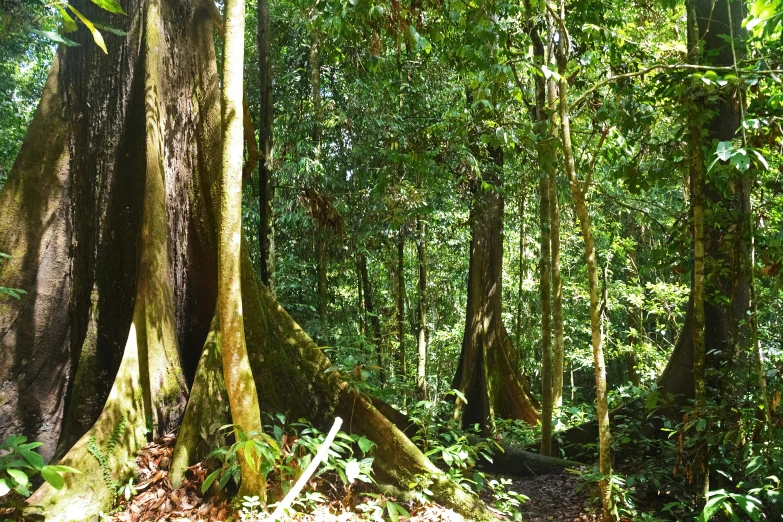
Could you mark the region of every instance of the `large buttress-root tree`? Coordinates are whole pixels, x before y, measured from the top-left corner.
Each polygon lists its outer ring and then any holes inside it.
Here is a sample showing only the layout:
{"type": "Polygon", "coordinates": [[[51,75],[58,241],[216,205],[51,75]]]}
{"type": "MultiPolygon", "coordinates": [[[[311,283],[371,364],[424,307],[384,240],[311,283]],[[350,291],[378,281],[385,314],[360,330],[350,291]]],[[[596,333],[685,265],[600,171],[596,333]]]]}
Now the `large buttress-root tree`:
{"type": "MultiPolygon", "coordinates": [[[[125,479],[135,465],[135,451],[151,438],[178,427],[185,409],[188,382],[194,381],[186,422],[177,449],[179,461],[190,462],[207,446],[204,436],[213,430],[185,430],[229,414],[224,385],[208,364],[220,364],[218,321],[213,321],[217,292],[217,203],[221,142],[221,116],[212,26],[208,9],[197,0],[129,0],[126,17],[108,15],[87,1],[76,0],[75,6],[87,16],[127,30],[129,36],[108,41],[108,56],[91,43],[89,34],[76,34],[82,46],[58,52],[30,131],[0,197],[4,210],[0,225],[0,250],[13,255],[0,274],[5,284],[28,290],[20,301],[5,301],[0,316],[0,378],[4,396],[0,408],[0,437],[19,432],[45,443],[41,452],[82,470],[82,474],[67,476],[61,493],[44,484],[30,500],[47,511],[48,520],[80,520],[112,505],[112,481],[125,479]]],[[[377,478],[405,489],[417,474],[431,474],[435,498],[470,518],[488,518],[483,506],[452,483],[382,414],[332,372],[324,373],[330,362],[253,275],[246,248],[241,254],[241,277],[246,343],[262,410],[306,417],[325,429],[337,414],[344,417],[346,430],[366,435],[378,444],[375,466],[377,478]]]]}
{"type": "Polygon", "coordinates": [[[522,378],[515,370],[511,342],[502,320],[502,276],[504,199],[500,191],[503,162],[502,149],[490,148],[491,164],[482,174],[484,183],[474,182],[473,199],[470,215],[471,235],[466,324],[459,364],[452,386],[463,394],[467,401],[456,398],[455,417],[461,414],[464,427],[479,422],[484,433],[489,434],[493,429],[495,416],[525,420],[532,425],[538,423],[538,414],[526,391],[522,378]]]}

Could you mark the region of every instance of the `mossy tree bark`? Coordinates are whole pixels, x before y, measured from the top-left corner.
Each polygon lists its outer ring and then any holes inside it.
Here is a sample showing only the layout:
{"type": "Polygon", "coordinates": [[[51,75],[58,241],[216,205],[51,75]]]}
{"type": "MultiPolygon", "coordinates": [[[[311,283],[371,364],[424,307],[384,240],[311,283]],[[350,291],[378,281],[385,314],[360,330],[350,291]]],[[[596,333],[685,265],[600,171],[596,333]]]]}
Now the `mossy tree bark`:
{"type": "MultiPolygon", "coordinates": [[[[536,144],[539,167],[539,183],[540,211],[539,215],[540,237],[539,292],[541,306],[541,330],[542,434],[540,449],[542,455],[551,455],[552,423],[554,406],[552,341],[553,325],[552,303],[553,279],[553,217],[556,211],[551,208],[553,204],[552,198],[556,196],[556,191],[551,185],[556,182],[556,136],[554,96],[554,80],[536,76],[535,80],[536,122],[536,144]]],[[[540,67],[551,61],[551,56],[546,55],[545,47],[537,27],[531,26],[534,60],[540,67]]]]}
{"type": "MultiPolygon", "coordinates": [[[[83,520],[111,507],[114,500],[113,481],[125,479],[134,466],[135,452],[151,438],[177,427],[183,411],[186,378],[196,375],[188,411],[202,413],[182,428],[174,463],[193,459],[206,449],[203,439],[227,413],[227,397],[222,391],[217,321],[213,321],[217,296],[218,187],[221,151],[221,120],[212,21],[203,3],[141,0],[125,5],[129,17],[109,17],[108,24],[128,30],[129,37],[108,41],[108,58],[80,31],[80,46],[58,53],[41,103],[16,164],[0,196],[7,209],[0,224],[0,247],[16,257],[2,268],[4,280],[30,291],[19,303],[6,302],[2,325],[3,375],[14,387],[13,408],[3,403],[3,436],[14,431],[45,441],[44,453],[51,456],[58,441],[75,440],[62,461],[83,470],[83,474],[66,476],[64,489],[59,493],[44,484],[30,500],[47,511],[47,520],[83,520]],[[88,390],[100,390],[107,399],[80,406],[74,398],[88,396],[88,390]]],[[[377,477],[405,490],[416,474],[431,474],[435,499],[471,519],[492,519],[481,503],[448,480],[396,427],[334,372],[324,373],[330,362],[255,277],[244,245],[240,273],[248,355],[263,410],[310,418],[321,428],[329,427],[335,414],[346,419],[345,429],[368,436],[379,445],[375,466],[377,477]]],[[[76,0],[76,6],[87,16],[99,16],[98,7],[87,1],[76,0]]]]}
{"type": "Polygon", "coordinates": [[[484,433],[489,435],[494,429],[494,416],[519,419],[535,425],[538,421],[538,415],[513,364],[513,349],[502,319],[502,286],[503,218],[504,199],[500,190],[503,165],[503,154],[501,148],[490,148],[488,166],[482,174],[482,180],[474,183],[472,205],[470,211],[471,236],[466,323],[459,363],[452,387],[465,395],[467,403],[458,397],[455,402],[454,416],[462,419],[463,426],[479,423],[484,433]]]}
{"type": "Polygon", "coordinates": [[[584,242],[585,259],[587,266],[590,307],[591,337],[595,376],[598,429],[599,455],[599,471],[602,475],[599,485],[603,510],[602,521],[617,520],[618,516],[612,491],[611,440],[606,377],[606,367],[603,349],[603,334],[601,320],[599,280],[597,257],[587,199],[590,183],[589,172],[586,180],[579,180],[577,176],[571,136],[567,73],[569,41],[567,42],[565,26],[566,20],[565,0],[560,0],[559,7],[560,38],[557,43],[557,62],[560,79],[558,83],[559,91],[560,136],[564,163],[564,169],[567,174],[584,242]]]}
{"type": "MultiPolygon", "coordinates": [[[[114,17],[108,22],[129,31],[126,38],[108,40],[109,57],[91,43],[89,34],[76,34],[83,46],[59,51],[29,135],[0,198],[22,203],[14,207],[14,221],[0,224],[0,240],[6,251],[16,252],[23,237],[34,257],[58,262],[39,263],[31,256],[15,267],[22,277],[13,283],[31,290],[26,299],[5,308],[16,319],[3,327],[10,360],[36,367],[36,380],[26,381],[22,374],[11,378],[18,391],[30,386],[3,427],[3,435],[17,431],[44,442],[43,455],[50,458],[59,439],[63,462],[84,471],[81,475],[67,475],[64,491],[58,493],[45,484],[31,498],[31,503],[46,509],[49,520],[83,520],[114,501],[113,484],[134,467],[135,451],[149,439],[178,427],[187,397],[186,375],[196,362],[190,347],[203,344],[206,317],[214,307],[214,255],[195,265],[190,258],[201,254],[206,233],[215,226],[201,214],[211,197],[203,176],[217,167],[212,159],[220,141],[215,95],[214,52],[209,17],[195,4],[182,9],[150,0],[125,6],[131,17],[114,17]]],[[[76,7],[89,16],[108,16],[89,2],[77,2],[76,7]]]]}
{"type": "MultiPolygon", "coordinates": [[[[226,6],[221,108],[222,112],[223,137],[221,163],[218,247],[218,295],[217,306],[222,338],[221,344],[224,378],[237,440],[239,429],[246,434],[262,432],[258,397],[246,348],[244,322],[241,294],[242,180],[242,154],[243,150],[242,115],[245,12],[245,0],[228,0],[226,6]]],[[[265,501],[265,480],[256,466],[240,450],[239,459],[242,475],[239,495],[259,495],[265,501]]]]}
{"type": "MultiPolygon", "coordinates": [[[[706,370],[722,368],[733,363],[736,353],[748,347],[751,336],[749,325],[751,264],[750,259],[750,187],[748,178],[732,168],[733,174],[720,183],[716,180],[706,185],[706,173],[701,180],[704,204],[704,280],[710,283],[704,286],[704,349],[706,370]]],[[[734,66],[734,58],[730,44],[726,41],[732,34],[737,38],[743,34],[741,22],[746,16],[743,2],[724,0],[697,0],[692,4],[690,17],[695,17],[696,26],[690,40],[702,43],[701,56],[711,58],[710,65],[734,66]]],[[[683,403],[695,397],[695,363],[701,356],[694,357],[694,332],[701,329],[697,322],[694,306],[695,292],[693,288],[683,327],[668,364],[659,380],[661,391],[679,396],[683,403]]],[[[705,130],[697,145],[702,147],[713,140],[730,141],[736,138],[741,122],[740,104],[734,94],[734,90],[727,88],[705,99],[699,111],[701,128],[705,130]],[[706,122],[703,118],[705,114],[711,116],[706,122]]],[[[716,381],[707,385],[718,389],[726,387],[716,381]]],[[[738,60],[745,54],[738,47],[738,60]]]]}

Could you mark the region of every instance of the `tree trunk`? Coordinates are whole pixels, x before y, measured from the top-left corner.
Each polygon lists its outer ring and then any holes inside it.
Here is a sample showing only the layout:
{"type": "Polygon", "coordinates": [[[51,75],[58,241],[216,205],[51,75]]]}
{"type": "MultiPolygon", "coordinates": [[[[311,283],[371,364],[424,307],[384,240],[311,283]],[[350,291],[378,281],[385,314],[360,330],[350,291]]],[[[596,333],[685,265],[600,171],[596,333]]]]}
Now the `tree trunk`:
{"type": "Polygon", "coordinates": [[[269,7],[269,0],[258,0],[257,13],[258,23],[257,30],[260,82],[259,86],[261,95],[259,122],[259,143],[260,147],[259,176],[259,227],[258,234],[260,261],[260,272],[261,282],[274,292],[274,275],[275,271],[274,250],[274,218],[273,214],[274,184],[271,169],[271,159],[274,115],[273,110],[272,68],[271,49],[271,23],[269,7]]]}
{"type": "Polygon", "coordinates": [[[456,398],[454,417],[462,416],[463,427],[479,423],[484,433],[489,434],[494,428],[495,415],[522,420],[535,425],[538,421],[538,415],[525,390],[520,377],[512,366],[513,348],[502,321],[503,196],[500,191],[503,162],[502,150],[495,147],[490,150],[491,164],[483,174],[482,180],[490,186],[486,190],[477,182],[473,190],[473,202],[470,212],[471,236],[466,322],[460,359],[452,387],[460,391],[468,401],[456,398]]]}
{"type": "Polygon", "coordinates": [[[427,283],[426,246],[424,233],[426,228],[423,221],[420,217],[417,221],[417,230],[418,234],[417,243],[418,281],[418,293],[417,316],[418,331],[417,340],[417,378],[416,387],[419,400],[425,400],[427,395],[426,371],[427,351],[426,310],[427,283]]]}
{"type": "Polygon", "coordinates": [[[369,319],[368,320],[372,330],[372,340],[377,357],[377,363],[379,370],[379,378],[382,384],[386,381],[386,374],[383,361],[381,343],[381,329],[380,320],[374,309],[372,289],[369,278],[366,255],[362,253],[357,256],[364,294],[364,309],[369,319]]]}
{"type": "MultiPolygon", "coordinates": [[[[734,361],[735,354],[748,346],[751,335],[747,319],[750,295],[750,187],[747,177],[732,168],[726,184],[715,181],[702,186],[705,209],[713,209],[704,216],[704,280],[710,283],[704,287],[704,335],[705,369],[725,368],[734,361]]],[[[712,56],[711,65],[731,66],[735,63],[731,47],[725,40],[733,33],[736,38],[743,34],[741,23],[745,16],[745,8],[743,2],[696,0],[693,8],[698,25],[697,30],[704,44],[702,56],[712,56]],[[729,7],[732,12],[729,24],[729,7]]],[[[695,397],[694,364],[694,331],[699,328],[695,321],[693,288],[683,327],[668,364],[658,382],[662,391],[680,396],[683,402],[695,397]]],[[[707,122],[700,121],[707,132],[700,144],[709,143],[713,140],[730,141],[736,137],[741,117],[740,105],[730,91],[724,90],[719,97],[712,94],[702,101],[699,114],[713,114],[707,122]]],[[[716,388],[726,388],[719,383],[707,383],[716,388]]]]}
{"type": "MultiPolygon", "coordinates": [[[[539,291],[541,306],[541,341],[542,411],[541,417],[542,431],[540,451],[542,455],[551,456],[553,404],[552,333],[552,233],[551,220],[554,212],[550,209],[553,191],[550,187],[556,176],[556,162],[554,109],[551,98],[554,87],[553,80],[535,76],[537,153],[541,171],[539,175],[539,193],[540,201],[539,216],[540,240],[539,291]]],[[[541,67],[546,60],[544,46],[537,29],[533,28],[531,35],[533,42],[534,59],[541,67]]]]}
{"type": "Polygon", "coordinates": [[[14,431],[45,442],[41,453],[50,458],[60,437],[64,463],[80,468],[82,475],[67,475],[65,490],[59,494],[46,484],[31,497],[31,503],[45,507],[51,520],[83,519],[114,502],[113,481],[124,479],[139,447],[152,438],[178,427],[187,394],[185,377],[195,369],[197,352],[207,330],[205,317],[214,311],[216,263],[213,251],[215,222],[202,212],[212,200],[206,176],[218,171],[220,131],[211,18],[198,4],[174,11],[166,4],[151,1],[126,6],[131,17],[111,17],[88,2],[75,4],[86,16],[109,17],[108,23],[128,31],[128,37],[108,40],[109,57],[91,43],[89,33],[75,35],[82,46],[59,51],[30,131],[0,199],[8,204],[0,230],[2,250],[20,255],[3,269],[3,279],[30,291],[23,299],[4,308],[2,328],[3,360],[3,380],[9,383],[13,409],[3,405],[2,437],[14,431]],[[194,31],[175,31],[186,24],[194,31]]]}
{"type": "MultiPolygon", "coordinates": [[[[549,197],[551,253],[552,260],[551,264],[552,274],[551,280],[552,308],[553,343],[552,356],[552,410],[557,413],[562,405],[564,361],[564,329],[561,266],[560,241],[560,217],[557,184],[557,170],[553,167],[549,172],[549,183],[550,197],[549,197]]],[[[556,107],[556,94],[553,81],[551,81],[551,87],[548,91],[548,102],[551,107],[556,107]]]]}
{"type": "MultiPolygon", "coordinates": [[[[226,6],[221,108],[222,112],[223,134],[218,237],[218,293],[217,306],[222,338],[221,342],[224,379],[236,438],[240,439],[239,433],[249,434],[262,432],[262,427],[258,398],[246,346],[241,291],[242,183],[241,175],[243,142],[241,120],[243,89],[245,0],[228,0],[226,6]]],[[[241,469],[240,496],[259,495],[264,503],[266,495],[265,479],[256,465],[240,450],[237,458],[241,469]]]]}
{"type": "Polygon", "coordinates": [[[397,243],[397,318],[398,340],[398,361],[401,367],[401,376],[404,381],[407,374],[406,370],[405,335],[405,298],[404,255],[404,239],[401,228],[397,243]]]}
{"type": "MultiPolygon", "coordinates": [[[[617,515],[612,488],[611,443],[607,394],[606,369],[603,348],[603,332],[601,328],[598,263],[586,198],[590,180],[580,181],[577,177],[571,139],[567,73],[568,54],[567,43],[561,29],[557,49],[558,70],[560,77],[559,85],[560,111],[560,134],[565,168],[569,181],[583,237],[587,267],[590,303],[591,336],[595,375],[599,446],[599,470],[603,477],[599,482],[603,511],[603,520],[617,520],[617,515]]],[[[559,9],[559,19],[564,28],[566,17],[565,0],[560,0],[559,9]]]]}
{"type": "MultiPolygon", "coordinates": [[[[182,412],[185,392],[178,356],[195,370],[194,394],[188,411],[201,412],[204,421],[219,422],[226,411],[226,399],[222,400],[215,312],[217,269],[217,193],[221,132],[212,22],[202,3],[171,5],[150,0],[126,6],[130,17],[110,17],[109,24],[128,30],[129,37],[108,41],[110,58],[89,42],[90,34],[76,34],[83,45],[58,54],[36,117],[1,197],[8,211],[0,225],[0,244],[20,261],[3,266],[3,279],[30,291],[20,302],[7,305],[4,316],[14,314],[13,324],[2,322],[3,355],[18,373],[7,373],[9,365],[0,366],[14,393],[24,392],[24,400],[3,405],[3,427],[34,437],[47,433],[45,449],[50,455],[63,425],[63,413],[82,390],[75,390],[73,382],[102,382],[85,358],[92,352],[111,361],[119,342],[125,345],[105,405],[79,413],[97,420],[62,459],[84,473],[66,476],[62,492],[43,485],[30,501],[46,509],[47,520],[84,520],[114,504],[113,482],[128,477],[137,449],[153,437],[177,427],[182,412]],[[36,376],[19,370],[24,357],[36,376]]],[[[245,244],[241,254],[241,294],[249,359],[265,411],[289,411],[294,416],[308,417],[323,429],[336,413],[347,419],[347,430],[366,435],[379,445],[375,461],[376,477],[405,489],[418,473],[433,476],[433,498],[471,519],[490,520],[493,515],[436,469],[399,430],[333,372],[324,373],[330,362],[254,277],[245,244]]],[[[97,16],[99,8],[76,1],[86,16],[97,16]]],[[[182,460],[185,446],[176,448],[175,462],[182,460]]],[[[180,444],[196,438],[181,432],[180,444]]],[[[71,425],[78,438],[82,421],[71,425]]]]}

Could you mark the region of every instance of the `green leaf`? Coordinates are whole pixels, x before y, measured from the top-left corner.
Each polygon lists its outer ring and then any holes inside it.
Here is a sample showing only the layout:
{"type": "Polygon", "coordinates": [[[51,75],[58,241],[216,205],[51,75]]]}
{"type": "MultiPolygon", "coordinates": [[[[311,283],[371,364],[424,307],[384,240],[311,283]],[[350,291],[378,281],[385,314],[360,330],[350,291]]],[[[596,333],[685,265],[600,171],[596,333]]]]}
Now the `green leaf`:
{"type": "Polygon", "coordinates": [[[103,50],[105,54],[108,54],[103,38],[100,32],[95,28],[94,24],[90,21],[75,8],[72,5],[68,4],[68,8],[82,21],[92,34],[96,45],[103,50]]]}
{"type": "Polygon", "coordinates": [[[204,481],[202,485],[201,490],[202,494],[206,493],[206,492],[221,472],[221,469],[217,469],[208,475],[204,481]]]}
{"type": "Polygon", "coordinates": [[[454,389],[450,391],[452,393],[458,397],[464,404],[468,404],[468,402],[464,394],[460,391],[456,389],[454,389]]]}
{"type": "Polygon", "coordinates": [[[41,474],[44,479],[54,488],[58,490],[62,489],[64,485],[64,479],[59,473],[48,466],[44,466],[41,470],[41,474]]]}
{"type": "Polygon", "coordinates": [[[101,23],[93,23],[96,28],[104,30],[118,36],[127,36],[128,34],[127,32],[101,23]]]}
{"type": "Polygon", "coordinates": [[[744,149],[739,149],[732,155],[731,159],[731,163],[741,172],[747,171],[750,165],[750,160],[747,153],[744,149]]]}
{"type": "Polygon", "coordinates": [[[717,144],[716,154],[718,158],[722,161],[728,161],[732,157],[734,150],[733,144],[729,141],[722,141],[717,144]]]}
{"type": "Polygon", "coordinates": [[[112,13],[114,13],[126,15],[126,14],[122,8],[116,0],[93,0],[91,1],[103,9],[112,13]]]}
{"type": "Polygon", "coordinates": [[[731,494],[731,498],[739,505],[754,522],[760,522],[760,501],[750,495],[731,494]]]}
{"type": "Polygon", "coordinates": [[[20,453],[22,457],[36,469],[41,469],[45,464],[43,458],[37,453],[33,451],[22,450],[18,453],[20,453]]]}
{"type": "Polygon", "coordinates": [[[0,478],[0,497],[4,496],[8,493],[9,493],[11,489],[7,479],[6,478],[2,478],[1,480],[0,478]]]}
{"type": "Polygon", "coordinates": [[[645,406],[648,412],[656,408],[660,393],[655,391],[648,394],[645,400],[645,406]]]}
{"type": "Polygon", "coordinates": [[[255,450],[255,441],[251,440],[247,440],[244,444],[244,456],[247,463],[250,467],[254,467],[254,462],[252,454],[255,450]]]}
{"type": "Polygon", "coordinates": [[[30,482],[26,473],[18,469],[7,469],[6,471],[10,477],[12,477],[17,484],[22,486],[26,485],[30,482]]]}
{"type": "Polygon", "coordinates": [[[48,39],[54,42],[62,44],[70,47],[74,46],[78,46],[79,44],[69,39],[64,37],[58,33],[54,31],[49,31],[41,30],[30,27],[29,26],[28,30],[33,33],[48,39]]]}
{"type": "Polygon", "coordinates": [[[372,448],[374,444],[374,443],[364,436],[363,436],[359,438],[358,443],[359,447],[363,453],[365,453],[369,452],[372,448]]]}
{"type": "Polygon", "coordinates": [[[718,490],[710,493],[715,496],[712,496],[705,505],[696,522],[707,522],[712,519],[714,515],[718,512],[728,497],[727,493],[723,490],[718,490]]]}
{"type": "Polygon", "coordinates": [[[61,465],[50,465],[44,467],[62,473],[70,473],[81,474],[82,472],[75,468],[69,466],[61,465]]]}
{"type": "Polygon", "coordinates": [[[387,511],[389,515],[391,522],[398,522],[399,518],[399,515],[396,509],[396,504],[390,501],[387,501],[386,504],[387,511]]]}
{"type": "Polygon", "coordinates": [[[63,32],[68,33],[77,31],[78,29],[76,22],[73,19],[65,10],[61,5],[55,4],[55,6],[60,13],[62,18],[61,23],[63,32]]]}

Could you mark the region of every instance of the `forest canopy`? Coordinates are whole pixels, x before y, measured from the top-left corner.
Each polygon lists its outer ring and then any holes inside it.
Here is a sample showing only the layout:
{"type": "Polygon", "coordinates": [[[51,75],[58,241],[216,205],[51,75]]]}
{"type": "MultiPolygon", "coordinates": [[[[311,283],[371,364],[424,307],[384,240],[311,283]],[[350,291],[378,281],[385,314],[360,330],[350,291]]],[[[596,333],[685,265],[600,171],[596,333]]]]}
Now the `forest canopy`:
{"type": "Polygon", "coordinates": [[[392,520],[774,520],[783,514],[780,473],[783,462],[783,297],[783,0],[120,0],[1,0],[0,10],[0,520],[392,520]]]}

